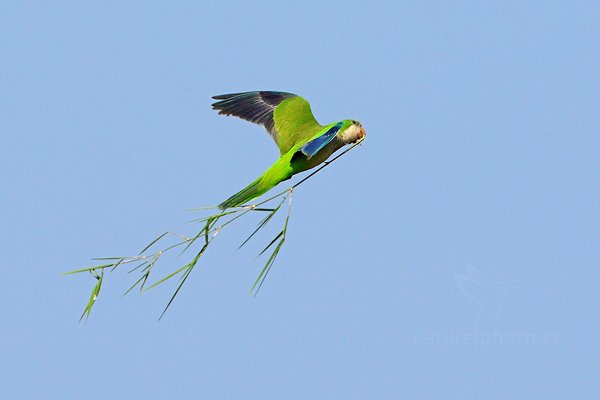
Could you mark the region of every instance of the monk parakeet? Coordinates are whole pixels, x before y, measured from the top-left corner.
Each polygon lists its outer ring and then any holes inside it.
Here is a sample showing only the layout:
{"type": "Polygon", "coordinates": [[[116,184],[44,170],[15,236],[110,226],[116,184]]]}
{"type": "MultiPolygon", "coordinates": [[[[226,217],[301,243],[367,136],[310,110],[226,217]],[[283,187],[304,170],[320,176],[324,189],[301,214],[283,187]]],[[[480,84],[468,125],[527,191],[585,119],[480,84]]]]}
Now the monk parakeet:
{"type": "Polygon", "coordinates": [[[318,123],[312,113],[309,103],[303,98],[291,93],[268,91],[255,91],[214,96],[213,99],[218,100],[212,106],[219,114],[232,115],[254,123],[263,125],[280,150],[280,158],[258,178],[243,189],[220,204],[221,209],[240,206],[265,193],[281,182],[300,172],[313,168],[327,160],[333,153],[345,145],[356,142],[365,136],[365,131],[361,124],[354,120],[343,120],[324,125],[318,123]]]}

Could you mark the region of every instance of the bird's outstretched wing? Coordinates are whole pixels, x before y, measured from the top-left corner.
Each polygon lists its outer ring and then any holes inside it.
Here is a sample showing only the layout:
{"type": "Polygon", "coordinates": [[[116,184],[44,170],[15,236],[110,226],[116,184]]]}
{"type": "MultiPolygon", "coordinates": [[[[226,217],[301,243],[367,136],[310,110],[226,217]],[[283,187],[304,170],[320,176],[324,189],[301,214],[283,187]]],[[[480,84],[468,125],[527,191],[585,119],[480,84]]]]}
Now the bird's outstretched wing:
{"type": "Polygon", "coordinates": [[[292,93],[269,91],[255,91],[249,92],[219,95],[212,98],[218,101],[211,106],[220,113],[218,114],[232,115],[263,126],[275,141],[282,155],[286,153],[295,145],[310,140],[322,127],[318,123],[312,113],[309,103],[303,98],[292,93]]]}

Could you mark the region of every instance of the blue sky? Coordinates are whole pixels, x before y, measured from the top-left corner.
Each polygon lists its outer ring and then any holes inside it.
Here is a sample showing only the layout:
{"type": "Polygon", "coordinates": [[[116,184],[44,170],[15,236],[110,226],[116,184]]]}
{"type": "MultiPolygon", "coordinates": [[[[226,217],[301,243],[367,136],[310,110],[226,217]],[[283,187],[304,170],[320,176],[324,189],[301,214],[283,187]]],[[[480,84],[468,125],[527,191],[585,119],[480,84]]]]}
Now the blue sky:
{"type": "Polygon", "coordinates": [[[0,238],[4,273],[0,285],[2,308],[1,398],[88,399],[112,398],[413,399],[597,398],[600,255],[600,145],[598,109],[600,88],[600,7],[594,2],[318,2],[294,5],[283,2],[271,4],[178,2],[169,5],[147,2],[5,2],[0,8],[0,87],[1,177],[0,238]],[[277,151],[261,128],[211,111],[211,95],[256,89],[291,91],[308,99],[318,120],[324,123],[348,117],[362,121],[368,140],[302,186],[295,194],[288,240],[257,298],[246,293],[263,265],[253,258],[270,238],[263,234],[247,248],[235,250],[256,221],[244,220],[219,236],[163,320],[156,321],[174,285],[120,298],[132,277],[118,271],[108,274],[98,303],[87,325],[76,323],[94,280],[88,276],[61,276],[62,271],[91,265],[90,257],[133,254],[165,229],[194,233],[187,221],[200,215],[189,208],[218,203],[251,181],[274,161],[277,151]]]}

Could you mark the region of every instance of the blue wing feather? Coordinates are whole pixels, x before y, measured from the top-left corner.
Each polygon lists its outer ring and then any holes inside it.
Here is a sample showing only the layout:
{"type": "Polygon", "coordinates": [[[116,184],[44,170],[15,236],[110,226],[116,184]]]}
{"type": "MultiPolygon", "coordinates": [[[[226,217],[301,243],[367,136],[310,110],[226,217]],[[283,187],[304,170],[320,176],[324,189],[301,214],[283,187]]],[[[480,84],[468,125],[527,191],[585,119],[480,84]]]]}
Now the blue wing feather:
{"type": "Polygon", "coordinates": [[[315,155],[321,150],[335,138],[343,123],[344,122],[338,122],[324,133],[318,137],[308,142],[302,146],[299,150],[301,152],[309,159],[315,155]]]}

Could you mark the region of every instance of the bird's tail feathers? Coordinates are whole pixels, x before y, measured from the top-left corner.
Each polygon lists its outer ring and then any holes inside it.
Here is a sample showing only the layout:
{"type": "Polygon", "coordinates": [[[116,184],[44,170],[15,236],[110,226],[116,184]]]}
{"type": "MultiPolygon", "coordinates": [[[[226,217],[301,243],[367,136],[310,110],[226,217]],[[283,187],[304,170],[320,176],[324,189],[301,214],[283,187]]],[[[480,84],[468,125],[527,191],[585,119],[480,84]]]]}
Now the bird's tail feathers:
{"type": "Polygon", "coordinates": [[[266,190],[258,188],[262,180],[262,176],[254,181],[246,187],[235,194],[220,204],[219,208],[223,209],[240,206],[266,192],[266,190]]]}

